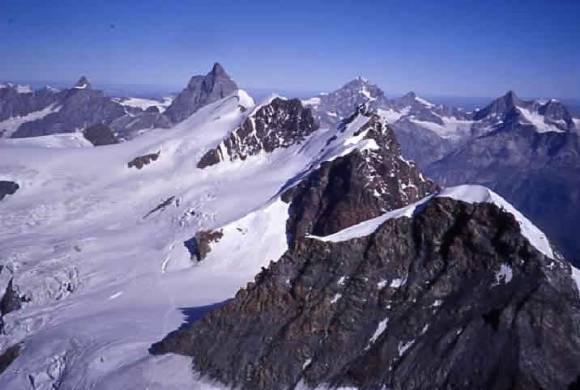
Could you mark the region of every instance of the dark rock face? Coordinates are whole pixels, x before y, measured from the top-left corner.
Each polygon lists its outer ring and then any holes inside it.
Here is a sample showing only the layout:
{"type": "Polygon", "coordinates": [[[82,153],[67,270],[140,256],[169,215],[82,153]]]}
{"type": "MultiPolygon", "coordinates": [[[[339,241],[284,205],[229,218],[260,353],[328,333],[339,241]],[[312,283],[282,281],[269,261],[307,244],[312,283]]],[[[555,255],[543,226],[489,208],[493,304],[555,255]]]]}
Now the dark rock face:
{"type": "Polygon", "coordinates": [[[188,85],[175,99],[167,109],[164,114],[168,117],[171,122],[176,123],[180,122],[187,118],[197,111],[201,107],[230,95],[238,89],[236,83],[232,80],[219,63],[215,63],[211,71],[206,76],[193,76],[188,85]]]}
{"type": "Polygon", "coordinates": [[[580,303],[576,286],[570,277],[570,267],[563,261],[546,258],[522,236],[516,219],[491,204],[471,204],[444,198],[434,198],[411,217],[388,220],[369,236],[334,243],[303,238],[277,262],[272,264],[230,302],[187,327],[173,333],[151,348],[152,353],[177,353],[193,357],[195,369],[220,382],[245,389],[289,389],[301,383],[311,387],[326,385],[331,387],[350,386],[362,389],[565,389],[577,382],[580,371],[580,303]]]}
{"type": "Polygon", "coordinates": [[[8,348],[2,353],[0,353],[0,373],[1,375],[18,356],[19,356],[21,347],[19,347],[21,346],[17,344],[8,348]]]}
{"type": "Polygon", "coordinates": [[[160,150],[159,152],[147,154],[142,156],[139,156],[135,158],[128,163],[128,168],[134,167],[138,169],[140,169],[149,164],[155,161],[159,158],[160,154],[160,150]]]}
{"type": "Polygon", "coordinates": [[[426,172],[443,185],[452,185],[464,183],[476,183],[484,185],[496,191],[530,218],[551,237],[566,257],[576,264],[580,264],[580,245],[577,232],[569,226],[575,226],[580,216],[580,179],[577,174],[580,170],[580,137],[572,132],[555,133],[557,132],[539,133],[529,126],[507,124],[503,128],[488,135],[476,138],[426,168],[426,172]]]}
{"type": "Polygon", "coordinates": [[[358,112],[344,122],[342,128],[359,114],[369,116],[368,122],[358,130],[355,136],[365,133],[364,139],[373,139],[380,149],[357,151],[329,162],[325,162],[297,185],[284,193],[281,199],[291,203],[287,229],[290,240],[310,234],[321,236],[327,235],[381,214],[386,211],[396,209],[414,202],[437,190],[437,185],[425,178],[412,162],[407,161],[400,156],[400,149],[393,132],[376,114],[358,112]]]}
{"type": "Polygon", "coordinates": [[[19,185],[15,182],[11,181],[0,181],[0,200],[1,200],[7,195],[12,195],[19,189],[19,185]]]}
{"type": "Polygon", "coordinates": [[[304,108],[300,100],[296,99],[287,100],[276,98],[269,103],[259,108],[256,112],[246,119],[242,125],[234,131],[217,147],[208,151],[199,161],[198,167],[202,168],[219,163],[225,159],[233,160],[244,160],[248,157],[259,153],[263,151],[268,153],[278,148],[285,148],[303,141],[305,137],[315,131],[318,127],[309,108],[304,108]]]}
{"type": "Polygon", "coordinates": [[[26,301],[26,299],[20,296],[16,290],[13,285],[13,280],[11,279],[8,284],[0,302],[0,314],[5,315],[9,313],[21,309],[22,303],[26,301]]]}
{"type": "Polygon", "coordinates": [[[20,309],[23,303],[30,301],[26,296],[21,296],[18,292],[13,283],[13,279],[10,279],[6,288],[0,300],[0,333],[3,333],[4,329],[4,323],[3,316],[9,313],[20,309]]]}
{"type": "Polygon", "coordinates": [[[102,124],[98,124],[85,129],[83,132],[84,137],[95,146],[99,146],[106,145],[115,144],[119,142],[116,138],[112,130],[109,126],[102,124]]]}
{"type": "Polygon", "coordinates": [[[34,112],[39,111],[53,104],[57,103],[59,95],[58,91],[49,88],[45,88],[35,91],[24,93],[20,92],[17,85],[8,84],[0,89],[0,121],[15,117],[22,117],[34,112]]]}
{"type": "Polygon", "coordinates": [[[211,250],[211,244],[216,243],[223,237],[223,233],[221,230],[215,231],[211,231],[203,230],[198,232],[197,232],[195,236],[188,240],[184,242],[184,244],[190,253],[192,259],[196,259],[198,262],[203,260],[211,250]]]}

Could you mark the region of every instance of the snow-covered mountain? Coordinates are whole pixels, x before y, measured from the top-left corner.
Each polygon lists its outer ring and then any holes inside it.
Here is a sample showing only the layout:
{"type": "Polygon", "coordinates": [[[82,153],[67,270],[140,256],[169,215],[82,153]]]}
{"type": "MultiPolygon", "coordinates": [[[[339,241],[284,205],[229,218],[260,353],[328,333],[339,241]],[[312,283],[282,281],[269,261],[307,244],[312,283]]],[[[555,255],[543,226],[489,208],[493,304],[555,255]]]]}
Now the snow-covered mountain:
{"type": "MultiPolygon", "coordinates": [[[[548,238],[530,221],[497,194],[478,185],[441,189],[404,156],[383,110],[408,110],[407,119],[428,117],[426,110],[438,115],[460,115],[411,95],[382,108],[376,103],[386,99],[359,79],[350,89],[358,94],[336,110],[336,126],[324,122],[323,112],[310,102],[274,97],[257,104],[245,91],[232,87],[220,65],[196,79],[163,111],[157,108],[155,114],[179,121],[118,143],[110,123],[91,125],[88,131],[0,141],[0,388],[163,389],[213,389],[236,386],[259,389],[329,386],[423,388],[426,383],[452,387],[469,380],[474,389],[492,383],[500,389],[504,382],[495,382],[498,370],[523,387],[560,387],[574,383],[580,370],[579,292],[580,274],[553,250],[548,238]],[[542,339],[541,349],[533,340],[542,339]]],[[[85,78],[65,93],[89,101],[96,97],[85,78]]],[[[318,103],[340,102],[340,94],[329,95],[318,103]]],[[[126,116],[130,106],[111,100],[126,116]]]]}

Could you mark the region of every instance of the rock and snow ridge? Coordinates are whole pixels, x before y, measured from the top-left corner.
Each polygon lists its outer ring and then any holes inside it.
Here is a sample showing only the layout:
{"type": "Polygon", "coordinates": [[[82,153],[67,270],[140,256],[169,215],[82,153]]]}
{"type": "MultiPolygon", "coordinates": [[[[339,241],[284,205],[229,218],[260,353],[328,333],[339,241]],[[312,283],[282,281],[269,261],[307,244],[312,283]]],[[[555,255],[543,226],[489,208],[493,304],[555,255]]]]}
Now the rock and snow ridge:
{"type": "Polygon", "coordinates": [[[495,205],[514,216],[520,225],[522,235],[527,238],[532,245],[539,251],[549,258],[554,258],[554,253],[551,245],[545,234],[530,221],[503,198],[487,188],[479,185],[462,185],[458,186],[446,188],[417,202],[402,208],[390,211],[376,218],[362,222],[361,223],[325,237],[309,236],[311,238],[326,242],[337,242],[349,240],[370,235],[374,232],[387,220],[404,217],[411,218],[415,213],[417,209],[422,207],[434,198],[449,198],[469,203],[489,203],[495,205]]]}

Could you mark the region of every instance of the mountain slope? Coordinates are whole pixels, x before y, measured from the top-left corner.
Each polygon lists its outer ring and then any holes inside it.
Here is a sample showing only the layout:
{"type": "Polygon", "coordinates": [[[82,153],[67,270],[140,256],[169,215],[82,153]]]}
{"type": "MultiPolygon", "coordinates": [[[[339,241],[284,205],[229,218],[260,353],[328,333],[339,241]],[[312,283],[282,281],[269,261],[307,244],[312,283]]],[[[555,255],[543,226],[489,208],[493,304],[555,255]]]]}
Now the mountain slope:
{"type": "Polygon", "coordinates": [[[448,190],[401,210],[397,210],[326,237],[303,238],[278,261],[265,269],[232,300],[199,321],[174,332],[152,348],[154,354],[170,352],[193,356],[196,370],[233,388],[256,389],[316,388],[323,385],[332,388],[394,388],[417,389],[436,388],[505,389],[566,388],[577,381],[580,337],[578,289],[567,263],[551,258],[553,254],[545,236],[529,222],[507,205],[501,198],[483,188],[465,186],[448,190]]]}

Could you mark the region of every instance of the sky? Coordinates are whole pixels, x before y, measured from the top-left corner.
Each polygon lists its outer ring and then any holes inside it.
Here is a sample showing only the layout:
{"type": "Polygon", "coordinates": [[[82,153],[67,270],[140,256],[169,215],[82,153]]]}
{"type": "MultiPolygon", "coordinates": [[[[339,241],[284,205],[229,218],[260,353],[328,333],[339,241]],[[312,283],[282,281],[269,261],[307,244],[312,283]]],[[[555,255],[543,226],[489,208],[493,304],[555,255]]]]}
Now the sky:
{"type": "Polygon", "coordinates": [[[529,97],[580,98],[580,1],[493,0],[485,1],[401,1],[335,0],[331,1],[223,0],[117,0],[113,1],[65,0],[0,0],[0,80],[29,81],[63,81],[72,83],[84,74],[95,84],[146,84],[181,88],[193,74],[205,74],[217,60],[239,84],[245,87],[319,92],[335,89],[360,74],[382,87],[388,95],[412,91],[428,96],[497,96],[510,89],[529,97]]]}

